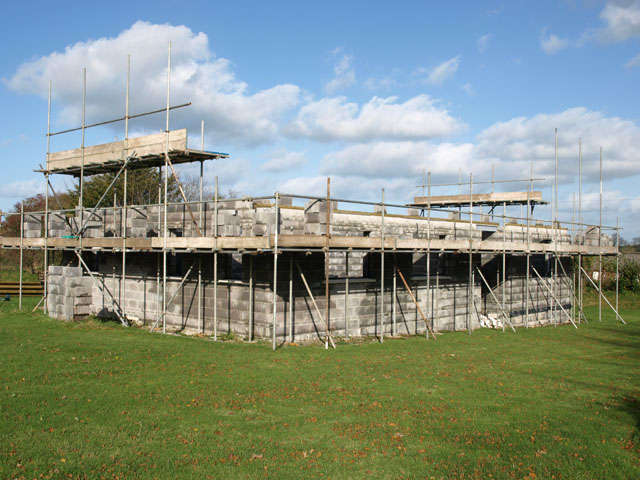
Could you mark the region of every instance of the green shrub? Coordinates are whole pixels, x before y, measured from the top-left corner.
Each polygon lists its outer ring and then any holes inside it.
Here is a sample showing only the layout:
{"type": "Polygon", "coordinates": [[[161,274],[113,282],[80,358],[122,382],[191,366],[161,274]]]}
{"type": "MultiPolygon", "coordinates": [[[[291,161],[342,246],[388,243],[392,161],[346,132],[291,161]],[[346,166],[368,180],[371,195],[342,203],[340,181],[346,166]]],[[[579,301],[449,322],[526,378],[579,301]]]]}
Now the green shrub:
{"type": "Polygon", "coordinates": [[[640,264],[634,260],[624,260],[620,263],[619,272],[619,285],[621,289],[636,292],[640,292],[640,264]]]}

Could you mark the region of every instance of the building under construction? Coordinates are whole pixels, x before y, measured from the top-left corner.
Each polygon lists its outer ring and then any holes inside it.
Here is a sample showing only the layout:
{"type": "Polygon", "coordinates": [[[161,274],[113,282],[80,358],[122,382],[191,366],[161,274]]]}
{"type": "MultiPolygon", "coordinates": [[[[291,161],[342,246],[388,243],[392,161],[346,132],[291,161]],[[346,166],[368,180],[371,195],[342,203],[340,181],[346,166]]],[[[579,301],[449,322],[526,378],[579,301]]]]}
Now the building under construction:
{"type": "MultiPolygon", "coordinates": [[[[434,339],[437,332],[488,327],[507,329],[582,321],[582,286],[589,282],[600,292],[599,285],[581,268],[584,256],[618,256],[619,227],[582,224],[580,213],[573,222],[533,218],[534,207],[546,203],[534,186],[536,178],[517,179],[521,191],[495,192],[488,182],[457,182],[466,192],[442,196],[431,195],[431,181],[425,179],[424,194],[402,204],[385,203],[383,191],[377,203],[332,197],[328,179],[326,194],[319,197],[280,193],[255,198],[218,199],[217,184],[214,199],[202,197],[203,163],[211,160],[226,161],[228,154],[190,147],[186,130],[170,130],[171,107],[168,94],[165,108],[148,114],[163,112],[166,116],[165,132],[129,139],[129,120],[146,114],[130,115],[127,89],[124,118],[88,125],[82,116],[82,146],[72,150],[47,153],[46,166],[38,170],[46,177],[46,206],[43,212],[20,212],[20,237],[0,237],[1,248],[24,249],[42,249],[46,274],[42,306],[50,316],[68,320],[88,315],[114,317],[125,325],[137,324],[161,331],[211,335],[215,339],[230,335],[248,340],[269,339],[275,348],[282,343],[318,340],[329,346],[335,338],[378,337],[421,334],[434,339]],[[161,172],[159,203],[127,206],[127,171],[156,168],[161,172]],[[84,178],[110,172],[116,176],[101,198],[109,196],[116,181],[124,181],[123,205],[82,207],[84,178]],[[180,186],[174,165],[195,162],[200,165],[200,197],[189,202],[181,187],[181,202],[168,202],[167,188],[170,176],[180,186]],[[74,210],[49,209],[55,195],[49,178],[54,175],[73,176],[79,181],[80,203],[74,210]],[[85,129],[116,122],[125,124],[123,140],[99,145],[84,145],[85,129]],[[49,263],[53,251],[62,251],[60,266],[49,263]]],[[[617,310],[601,292],[601,301],[617,310]]],[[[48,137],[68,132],[49,132],[48,137]]],[[[558,204],[556,187],[554,212],[558,204]]]]}

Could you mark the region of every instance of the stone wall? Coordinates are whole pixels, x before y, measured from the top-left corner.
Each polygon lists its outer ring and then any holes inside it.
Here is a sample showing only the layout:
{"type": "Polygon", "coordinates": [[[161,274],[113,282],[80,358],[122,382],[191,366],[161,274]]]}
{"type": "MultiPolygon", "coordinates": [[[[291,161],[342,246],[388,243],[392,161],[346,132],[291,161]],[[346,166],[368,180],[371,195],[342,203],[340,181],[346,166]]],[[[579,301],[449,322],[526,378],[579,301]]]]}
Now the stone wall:
{"type": "Polygon", "coordinates": [[[89,315],[92,311],[93,297],[91,287],[92,281],[90,277],[82,275],[82,269],[79,267],[63,266],[48,266],[48,280],[47,309],[50,316],[62,320],[70,321],[82,317],[89,315]]]}

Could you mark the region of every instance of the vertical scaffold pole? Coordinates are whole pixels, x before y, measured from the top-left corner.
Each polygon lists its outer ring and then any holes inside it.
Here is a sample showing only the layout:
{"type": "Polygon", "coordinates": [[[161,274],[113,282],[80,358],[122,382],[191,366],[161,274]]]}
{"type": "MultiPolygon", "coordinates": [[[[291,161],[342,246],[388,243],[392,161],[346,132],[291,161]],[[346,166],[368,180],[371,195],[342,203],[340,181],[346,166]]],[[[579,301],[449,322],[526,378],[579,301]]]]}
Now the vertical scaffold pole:
{"type": "MultiPolygon", "coordinates": [[[[122,252],[121,285],[120,304],[126,318],[126,252],[127,226],[128,186],[128,171],[126,165],[126,158],[124,158],[125,163],[123,175],[123,215],[122,252]]],[[[127,56],[127,73],[126,82],[125,105],[125,157],[129,156],[128,145],[129,115],[130,81],[130,73],[131,55],[127,56]]]]}
{"type": "Polygon", "coordinates": [[[275,203],[274,207],[275,211],[274,230],[274,245],[273,268],[273,300],[272,305],[273,309],[272,314],[272,348],[275,352],[277,346],[276,341],[277,332],[276,331],[277,309],[277,278],[278,256],[278,243],[279,221],[279,193],[276,192],[275,197],[275,203]]]}
{"type": "MultiPolygon", "coordinates": [[[[558,130],[556,127],[554,131],[555,139],[555,163],[554,186],[554,209],[552,218],[554,245],[554,261],[553,280],[551,283],[551,291],[553,295],[557,288],[558,265],[557,248],[557,243],[559,231],[558,218],[558,160],[558,130]]],[[[552,302],[552,314],[554,325],[557,325],[556,312],[559,314],[561,312],[554,310],[554,305],[552,302]]]]}
{"type": "Polygon", "coordinates": [[[394,269],[392,279],[392,330],[391,335],[394,336],[397,334],[396,329],[396,299],[397,277],[397,260],[395,252],[393,256],[394,269]]]}
{"type": "Polygon", "coordinates": [[[218,176],[215,176],[214,183],[214,248],[213,277],[214,281],[213,304],[213,337],[214,341],[217,341],[217,333],[218,327],[217,316],[218,304],[217,306],[218,290],[218,247],[217,243],[218,235],[218,199],[219,195],[218,188],[218,176]]]}
{"type": "MultiPolygon", "coordinates": [[[[198,254],[198,280],[197,278],[198,286],[198,321],[203,335],[205,327],[204,324],[203,307],[202,303],[203,299],[202,290],[202,254],[198,254]]],[[[203,202],[203,161],[200,159],[199,184],[199,227],[205,235],[207,230],[203,228],[203,211],[204,207],[203,202]]],[[[204,151],[204,119],[201,122],[201,150],[204,151]]]]}
{"type": "Polygon", "coordinates": [[[294,307],[293,302],[294,302],[293,279],[293,258],[292,253],[289,260],[289,299],[288,303],[289,331],[289,341],[292,342],[294,341],[294,328],[293,317],[294,307]]]}
{"type": "Polygon", "coordinates": [[[166,295],[167,273],[167,237],[168,233],[167,216],[168,182],[169,170],[168,172],[170,125],[170,90],[171,68],[171,42],[169,42],[168,51],[168,55],[166,109],[165,141],[164,164],[164,187],[163,210],[164,223],[163,228],[163,292],[162,309],[163,333],[166,333],[166,295]]]}
{"type": "Polygon", "coordinates": [[[599,221],[598,238],[598,242],[599,256],[598,254],[599,262],[598,264],[599,268],[598,285],[599,293],[599,308],[598,312],[599,316],[599,321],[602,321],[602,251],[601,247],[602,229],[602,218],[603,196],[603,162],[602,147],[600,147],[600,156],[599,169],[600,177],[599,208],[599,221]]]}
{"type": "Polygon", "coordinates": [[[620,237],[619,220],[619,216],[616,219],[616,274],[615,285],[616,293],[615,300],[616,314],[619,316],[617,312],[619,312],[619,267],[620,245],[620,237]]]}
{"type": "Polygon", "coordinates": [[[331,203],[330,180],[328,176],[327,181],[326,208],[326,220],[324,262],[325,284],[325,299],[326,303],[325,308],[325,315],[327,330],[327,337],[325,345],[325,348],[328,348],[328,343],[331,336],[330,301],[329,270],[330,268],[330,243],[331,231],[330,227],[331,219],[331,203]]]}
{"type": "MultiPolygon", "coordinates": [[[[579,166],[578,183],[579,181],[578,190],[578,223],[577,227],[578,235],[578,243],[580,247],[582,244],[582,235],[583,230],[582,219],[582,142],[580,137],[579,142],[579,166]]],[[[581,272],[582,266],[582,254],[579,250],[578,257],[578,273],[577,277],[578,285],[578,297],[579,319],[582,319],[583,315],[583,305],[582,301],[583,297],[582,278],[581,272]]]]}
{"type": "MultiPolygon", "coordinates": [[[[84,180],[85,147],[85,136],[86,114],[86,68],[82,68],[82,113],[81,136],[81,165],[79,183],[79,201],[80,219],[79,224],[80,226],[84,225],[84,206],[83,202],[84,180]]],[[[80,254],[82,255],[82,249],[83,241],[82,243],[83,231],[78,231],[79,239],[80,254]]],[[[79,258],[78,262],[78,266],[81,267],[81,263],[79,258]]]]}
{"type": "MultiPolygon", "coordinates": [[[[156,321],[159,323],[161,312],[160,281],[161,273],[161,264],[160,255],[156,254],[156,321]]],[[[157,201],[156,203],[157,207],[157,235],[160,236],[162,218],[160,205],[162,200],[162,188],[159,182],[158,184],[157,201]]],[[[162,168],[158,166],[158,177],[159,181],[162,180],[162,168]]],[[[114,220],[115,222],[115,215],[114,220]]]]}
{"type": "Polygon", "coordinates": [[[44,257],[43,261],[44,267],[44,297],[43,312],[48,313],[47,301],[48,295],[48,223],[49,183],[49,167],[51,118],[51,108],[52,86],[51,80],[49,83],[48,103],[47,126],[47,150],[46,159],[47,161],[45,177],[45,205],[44,228],[44,257]]]}
{"type": "Polygon", "coordinates": [[[349,282],[350,278],[349,273],[349,252],[348,249],[345,253],[345,268],[346,272],[345,281],[345,290],[344,307],[345,335],[347,338],[351,335],[349,333],[348,322],[349,295],[349,286],[350,288],[349,282]]]}
{"type": "MultiPolygon", "coordinates": [[[[503,313],[505,310],[506,288],[506,223],[507,219],[506,214],[506,202],[503,202],[503,239],[502,262],[502,291],[501,306],[503,313]]],[[[504,321],[502,327],[503,333],[505,330],[504,321]]],[[[510,310],[509,317],[511,317],[511,308],[510,310]]]]}
{"type": "Polygon", "coordinates": [[[19,264],[19,310],[22,310],[23,284],[23,253],[24,223],[24,202],[21,202],[20,207],[20,241],[19,264]]]}
{"type": "Polygon", "coordinates": [[[249,255],[249,337],[249,341],[253,341],[254,319],[254,274],[253,270],[254,259],[253,255],[249,255]]]}
{"type": "Polygon", "coordinates": [[[525,327],[528,328],[529,324],[529,297],[530,291],[529,289],[530,275],[530,209],[531,205],[530,198],[533,188],[533,163],[531,160],[530,165],[530,175],[529,186],[527,194],[527,202],[526,209],[527,207],[526,220],[526,240],[527,244],[526,261],[526,272],[525,279],[526,283],[525,290],[525,327]]]}
{"type": "Polygon", "coordinates": [[[385,250],[385,208],[384,187],[381,191],[381,256],[380,279],[381,284],[380,293],[381,304],[380,313],[380,334],[379,339],[381,343],[384,341],[384,312],[385,308],[384,295],[384,286],[385,250]]]}
{"type": "MultiPolygon", "coordinates": [[[[427,190],[428,194],[427,207],[428,216],[427,223],[427,248],[426,271],[427,314],[431,324],[431,330],[434,330],[434,323],[432,297],[430,286],[431,269],[430,271],[431,263],[430,259],[431,255],[431,204],[430,200],[431,194],[431,173],[429,170],[427,177],[427,190]]],[[[428,327],[425,330],[425,338],[428,338],[428,327]]]]}
{"type": "Polygon", "coordinates": [[[469,179],[469,255],[468,260],[469,264],[468,273],[468,287],[467,310],[467,330],[470,335],[471,333],[472,303],[474,294],[473,289],[473,174],[470,172],[469,179]]]}

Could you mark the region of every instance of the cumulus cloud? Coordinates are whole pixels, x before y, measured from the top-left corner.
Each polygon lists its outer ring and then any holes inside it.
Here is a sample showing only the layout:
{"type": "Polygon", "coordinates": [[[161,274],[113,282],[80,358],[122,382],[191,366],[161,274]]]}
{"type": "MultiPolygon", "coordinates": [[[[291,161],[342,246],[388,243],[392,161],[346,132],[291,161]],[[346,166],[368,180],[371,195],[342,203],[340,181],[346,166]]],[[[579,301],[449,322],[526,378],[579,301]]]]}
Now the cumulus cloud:
{"type": "Polygon", "coordinates": [[[334,77],[325,86],[325,91],[329,94],[333,94],[355,84],[356,80],[355,71],[352,66],[353,56],[342,53],[342,49],[335,49],[332,53],[339,56],[334,66],[334,77]]]}
{"type": "Polygon", "coordinates": [[[299,168],[305,165],[308,161],[304,153],[300,152],[279,151],[274,153],[269,160],[261,165],[261,169],[267,172],[276,173],[299,168]]]}
{"type": "Polygon", "coordinates": [[[636,160],[640,155],[640,127],[631,121],[580,108],[572,108],[556,114],[541,114],[530,117],[520,117],[494,124],[477,135],[474,141],[462,143],[417,141],[379,141],[350,145],[326,155],[322,160],[320,172],[324,174],[361,178],[361,190],[368,188],[368,179],[373,178],[416,180],[425,169],[431,171],[441,179],[455,179],[460,168],[466,175],[471,172],[478,176],[487,175],[494,164],[502,177],[521,178],[528,175],[531,161],[534,167],[534,175],[552,179],[555,170],[554,127],[559,129],[560,182],[565,183],[575,183],[578,165],[578,140],[582,137],[583,149],[583,177],[585,182],[597,182],[599,177],[599,147],[603,147],[604,155],[605,177],[609,180],[627,177],[640,174],[640,167],[636,160]]]}
{"type": "Polygon", "coordinates": [[[430,71],[426,79],[427,82],[433,85],[441,85],[448,79],[454,75],[458,69],[460,64],[461,56],[457,55],[458,56],[453,57],[437,66],[430,71]]]}
{"type": "Polygon", "coordinates": [[[477,39],[477,46],[479,53],[483,53],[488,49],[489,43],[493,36],[493,34],[489,33],[484,35],[483,35],[477,39]]]}
{"type": "Polygon", "coordinates": [[[600,17],[605,25],[597,32],[600,39],[604,41],[619,42],[635,36],[640,36],[640,0],[609,0],[601,12],[600,17]]]}
{"type": "Polygon", "coordinates": [[[542,35],[540,39],[540,45],[543,51],[547,54],[555,54],[569,46],[569,41],[554,34],[546,32],[545,30],[542,35]]]}
{"type": "MultiPolygon", "coordinates": [[[[281,115],[298,105],[300,98],[299,86],[283,84],[255,92],[250,92],[248,85],[237,78],[229,60],[216,57],[211,51],[207,34],[195,33],[186,26],[160,25],[139,21],[116,36],[76,43],[64,49],[22,64],[7,82],[9,88],[15,91],[46,96],[49,80],[53,81],[55,118],[66,126],[79,124],[81,113],[81,68],[87,67],[87,120],[93,122],[123,115],[127,54],[132,54],[131,113],[160,108],[166,100],[167,49],[172,41],[172,67],[171,90],[172,103],[176,104],[191,100],[193,104],[188,115],[182,118],[178,112],[175,117],[188,123],[171,127],[190,127],[197,131],[200,119],[204,119],[207,130],[207,138],[214,141],[222,140],[247,144],[257,144],[271,141],[278,132],[278,125],[281,115]]],[[[162,128],[164,121],[152,116],[132,122],[132,128],[162,128]]]]}
{"type": "Polygon", "coordinates": [[[303,106],[287,129],[289,135],[305,137],[321,141],[333,141],[337,140],[358,142],[374,140],[425,139],[450,135],[462,128],[462,124],[450,115],[448,111],[438,106],[432,98],[423,94],[399,104],[397,97],[374,97],[362,106],[348,101],[345,97],[325,98],[315,101],[303,106]]]}
{"type": "Polygon", "coordinates": [[[405,141],[403,142],[376,142],[349,146],[339,151],[326,155],[323,160],[321,172],[325,174],[338,174],[343,175],[356,174],[362,177],[382,177],[386,178],[413,177],[420,175],[427,168],[435,173],[445,173],[452,169],[452,165],[463,168],[468,170],[472,165],[473,144],[467,143],[460,144],[446,143],[434,144],[424,141],[405,141]]]}
{"type": "Polygon", "coordinates": [[[520,117],[494,124],[479,134],[476,141],[476,155],[487,158],[492,157],[524,168],[530,159],[534,161],[535,169],[538,174],[552,175],[554,167],[554,126],[559,129],[559,142],[560,172],[564,181],[573,182],[577,171],[578,141],[582,137],[583,149],[583,174],[586,180],[596,181],[599,174],[599,147],[603,146],[606,177],[610,179],[640,174],[640,166],[636,160],[640,155],[640,127],[632,121],[616,117],[607,117],[603,113],[589,110],[583,107],[576,107],[554,114],[541,114],[530,117],[520,117]]]}

